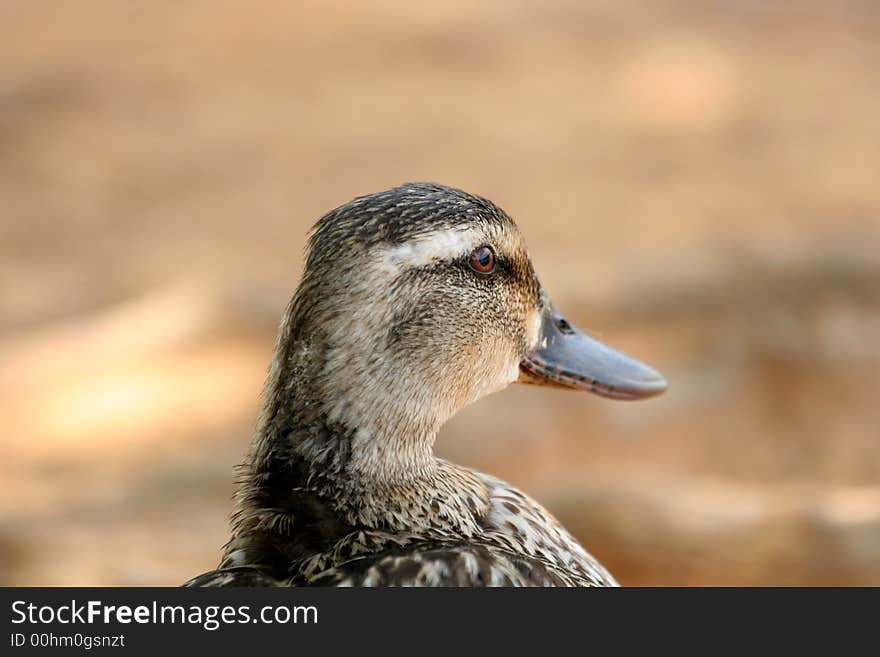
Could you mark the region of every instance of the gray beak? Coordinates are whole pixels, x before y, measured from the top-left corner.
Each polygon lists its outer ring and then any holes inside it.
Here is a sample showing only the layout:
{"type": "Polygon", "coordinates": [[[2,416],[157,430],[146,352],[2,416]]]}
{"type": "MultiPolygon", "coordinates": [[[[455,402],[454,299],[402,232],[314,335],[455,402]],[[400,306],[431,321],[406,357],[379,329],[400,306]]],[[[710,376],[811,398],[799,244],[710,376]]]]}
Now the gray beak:
{"type": "Polygon", "coordinates": [[[561,387],[589,391],[605,397],[624,400],[635,400],[659,395],[667,389],[667,383],[662,375],[650,367],[590,337],[566,321],[552,303],[548,303],[543,313],[541,333],[537,348],[527,354],[520,364],[520,376],[517,382],[561,387]]]}

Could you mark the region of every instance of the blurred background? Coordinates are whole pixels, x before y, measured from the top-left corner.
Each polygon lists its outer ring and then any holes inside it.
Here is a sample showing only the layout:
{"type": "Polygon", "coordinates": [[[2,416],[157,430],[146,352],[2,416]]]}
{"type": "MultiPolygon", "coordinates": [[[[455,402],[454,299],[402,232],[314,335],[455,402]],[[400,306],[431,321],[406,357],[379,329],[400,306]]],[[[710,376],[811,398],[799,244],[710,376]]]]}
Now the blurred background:
{"type": "Polygon", "coordinates": [[[10,585],[174,585],[215,566],[226,537],[234,470],[248,446],[278,319],[300,275],[306,231],[318,216],[351,198],[411,180],[434,180],[488,196],[518,220],[543,283],[570,320],[663,371],[672,386],[662,398],[634,404],[517,386],[468,408],[443,429],[436,450],[445,457],[505,478],[543,502],[627,585],[880,585],[880,8],[869,0],[836,2],[490,0],[479,3],[228,1],[5,0],[0,12],[0,293],[0,583],[10,585]]]}

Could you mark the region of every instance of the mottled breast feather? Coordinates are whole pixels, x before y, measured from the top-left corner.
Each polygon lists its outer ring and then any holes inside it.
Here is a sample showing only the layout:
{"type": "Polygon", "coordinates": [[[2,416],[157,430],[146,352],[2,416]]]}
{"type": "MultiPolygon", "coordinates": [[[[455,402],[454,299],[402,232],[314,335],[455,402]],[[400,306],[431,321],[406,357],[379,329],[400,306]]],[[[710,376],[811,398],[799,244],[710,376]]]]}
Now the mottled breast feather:
{"type": "Polygon", "coordinates": [[[488,512],[480,518],[481,532],[465,541],[443,527],[418,531],[381,531],[364,527],[352,530],[310,555],[288,561],[279,569],[267,563],[274,560],[270,553],[248,552],[248,560],[256,565],[237,566],[228,558],[221,569],[195,577],[186,586],[574,586],[617,586],[616,580],[546,510],[520,491],[497,479],[462,469],[485,480],[490,492],[488,512]]]}

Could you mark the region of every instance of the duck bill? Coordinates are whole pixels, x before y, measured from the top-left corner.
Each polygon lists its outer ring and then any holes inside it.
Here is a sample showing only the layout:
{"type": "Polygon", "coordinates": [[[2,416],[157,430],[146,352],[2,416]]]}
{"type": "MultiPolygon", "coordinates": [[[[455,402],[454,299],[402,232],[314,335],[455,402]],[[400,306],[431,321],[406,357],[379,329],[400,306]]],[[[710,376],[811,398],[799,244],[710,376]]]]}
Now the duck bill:
{"type": "Polygon", "coordinates": [[[518,382],[567,388],[588,391],[608,398],[624,400],[637,400],[661,394],[667,387],[667,382],[661,374],[645,364],[590,337],[566,321],[551,302],[543,312],[540,337],[537,348],[529,352],[521,362],[518,382]]]}

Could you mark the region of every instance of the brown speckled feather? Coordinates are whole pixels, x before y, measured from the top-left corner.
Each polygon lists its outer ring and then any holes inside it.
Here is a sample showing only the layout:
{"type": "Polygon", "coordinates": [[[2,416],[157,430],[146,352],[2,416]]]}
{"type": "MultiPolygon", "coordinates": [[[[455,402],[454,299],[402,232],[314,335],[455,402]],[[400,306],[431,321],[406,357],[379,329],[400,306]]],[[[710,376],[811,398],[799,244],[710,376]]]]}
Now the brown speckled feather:
{"type": "Polygon", "coordinates": [[[537,345],[541,314],[548,303],[512,219],[487,200],[436,184],[410,184],[382,193],[356,199],[321,218],[312,234],[304,275],[282,321],[253,445],[241,472],[231,537],[218,570],[191,579],[188,586],[562,586],[617,585],[612,576],[539,504],[504,482],[433,457],[432,446],[439,427],[462,407],[517,380],[520,360],[537,345]],[[475,249],[489,244],[495,260],[491,276],[475,272],[467,258],[475,249]]]}

